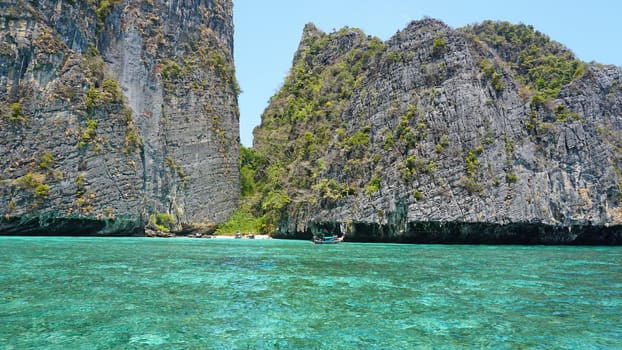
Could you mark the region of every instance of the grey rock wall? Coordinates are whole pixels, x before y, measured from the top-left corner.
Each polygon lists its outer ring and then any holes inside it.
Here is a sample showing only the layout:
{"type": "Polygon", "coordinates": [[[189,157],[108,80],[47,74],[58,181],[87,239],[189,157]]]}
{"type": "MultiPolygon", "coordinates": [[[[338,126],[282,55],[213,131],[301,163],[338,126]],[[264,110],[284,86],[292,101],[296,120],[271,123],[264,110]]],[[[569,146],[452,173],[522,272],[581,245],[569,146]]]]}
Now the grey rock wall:
{"type": "MultiPolygon", "coordinates": [[[[282,215],[278,236],[284,237],[310,237],[312,233],[337,225],[351,240],[373,241],[469,243],[622,244],[622,205],[620,169],[622,165],[622,68],[587,63],[584,74],[564,86],[556,99],[535,109],[522,94],[520,79],[508,69],[498,68],[503,89],[496,89],[481,69],[481,61],[504,62],[505,52],[498,51],[463,30],[455,30],[433,19],[414,22],[386,42],[383,55],[372,63],[334,126],[345,129],[341,136],[335,133],[322,159],[327,166],[318,178],[354,187],[348,194],[328,199],[314,186],[304,192],[310,196],[303,202],[294,198],[282,215]],[[355,153],[342,141],[357,133],[367,132],[370,141],[355,153]],[[574,117],[561,122],[555,111],[562,104],[574,117]],[[379,181],[377,190],[365,191],[375,176],[379,181]],[[407,126],[411,132],[411,142],[399,136],[407,126]],[[444,45],[435,52],[435,41],[441,37],[444,45]]],[[[266,132],[262,125],[256,135],[266,132]]],[[[259,150],[264,146],[260,140],[256,144],[259,150]]]]}
{"type": "Polygon", "coordinates": [[[141,235],[146,225],[155,226],[159,214],[174,219],[164,225],[173,230],[207,230],[226,219],[236,206],[239,196],[239,177],[237,164],[239,141],[237,99],[238,88],[235,80],[232,55],[233,37],[232,2],[224,0],[184,1],[126,1],[110,1],[110,7],[87,1],[14,1],[0,3],[0,38],[0,215],[0,234],[60,234],[141,235]]]}

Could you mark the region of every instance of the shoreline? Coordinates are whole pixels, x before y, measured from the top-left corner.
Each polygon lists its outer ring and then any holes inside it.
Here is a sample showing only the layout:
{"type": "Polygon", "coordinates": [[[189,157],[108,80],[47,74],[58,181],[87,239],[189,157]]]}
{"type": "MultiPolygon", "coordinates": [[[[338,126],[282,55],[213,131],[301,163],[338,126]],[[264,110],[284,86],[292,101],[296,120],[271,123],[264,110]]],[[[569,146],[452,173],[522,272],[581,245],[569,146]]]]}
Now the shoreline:
{"type": "Polygon", "coordinates": [[[248,239],[265,240],[274,239],[268,235],[264,235],[252,234],[251,235],[242,235],[241,237],[237,237],[234,235],[211,235],[203,238],[214,239],[248,239]],[[254,238],[249,237],[252,235],[253,237],[254,238]]]}

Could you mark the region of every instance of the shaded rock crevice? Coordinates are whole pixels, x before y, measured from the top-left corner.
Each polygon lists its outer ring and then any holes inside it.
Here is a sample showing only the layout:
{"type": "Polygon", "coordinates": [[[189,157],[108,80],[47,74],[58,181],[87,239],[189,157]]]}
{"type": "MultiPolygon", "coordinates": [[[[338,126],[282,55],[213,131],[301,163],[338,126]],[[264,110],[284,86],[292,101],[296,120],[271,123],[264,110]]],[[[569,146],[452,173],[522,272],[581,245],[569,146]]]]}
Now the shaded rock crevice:
{"type": "Polygon", "coordinates": [[[622,226],[615,226],[611,227],[588,225],[580,226],[558,226],[535,223],[512,223],[505,225],[481,222],[442,222],[427,221],[423,222],[410,222],[405,226],[367,222],[342,223],[338,222],[308,222],[305,230],[276,234],[276,238],[310,240],[316,234],[346,234],[346,241],[355,242],[402,243],[437,244],[504,244],[527,245],[618,245],[622,244],[622,226]]]}

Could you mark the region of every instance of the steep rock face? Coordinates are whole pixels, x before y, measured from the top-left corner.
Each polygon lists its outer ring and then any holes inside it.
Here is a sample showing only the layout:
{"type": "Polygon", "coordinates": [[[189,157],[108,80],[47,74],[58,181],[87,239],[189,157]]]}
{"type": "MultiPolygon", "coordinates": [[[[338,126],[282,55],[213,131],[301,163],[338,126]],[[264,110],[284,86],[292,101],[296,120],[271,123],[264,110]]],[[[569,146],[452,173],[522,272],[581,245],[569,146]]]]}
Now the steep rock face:
{"type": "Polygon", "coordinates": [[[0,37],[0,172],[0,234],[142,234],[145,225],[175,230],[188,229],[208,229],[211,225],[224,221],[236,206],[239,195],[237,83],[234,76],[232,55],[233,39],[232,2],[224,0],[184,1],[13,1],[0,3],[0,37]]]}
{"type": "Polygon", "coordinates": [[[348,233],[350,240],[461,243],[622,243],[622,174],[622,68],[581,63],[569,51],[530,27],[491,22],[457,30],[431,19],[414,22],[378,48],[378,41],[350,28],[326,35],[311,25],[307,26],[292,69],[281,91],[273,97],[255,133],[255,148],[273,164],[279,162],[286,170],[276,175],[279,190],[286,195],[278,215],[278,234],[285,237],[308,237],[317,231],[336,230],[348,233]],[[284,150],[277,150],[271,138],[286,131],[284,150]],[[293,160],[274,159],[276,151],[286,153],[293,160]],[[317,93],[297,87],[313,85],[316,81],[317,93]],[[340,80],[346,72],[349,78],[340,80]]]}

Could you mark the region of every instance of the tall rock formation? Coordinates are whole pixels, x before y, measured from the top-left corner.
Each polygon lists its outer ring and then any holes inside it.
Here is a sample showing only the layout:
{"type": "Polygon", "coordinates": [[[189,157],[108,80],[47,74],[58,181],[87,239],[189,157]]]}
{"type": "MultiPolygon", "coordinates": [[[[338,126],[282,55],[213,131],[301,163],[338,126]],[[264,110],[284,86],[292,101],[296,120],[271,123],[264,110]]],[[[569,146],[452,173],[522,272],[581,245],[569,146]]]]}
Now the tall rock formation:
{"type": "Polygon", "coordinates": [[[281,237],[306,237],[321,231],[347,232],[348,240],[414,242],[621,244],[622,236],[622,68],[581,62],[567,49],[530,27],[502,22],[488,22],[455,30],[432,18],[414,22],[384,43],[350,27],[326,35],[311,24],[306,26],[290,72],[281,90],[272,98],[255,133],[254,149],[271,165],[257,180],[265,183],[261,209],[281,237]]]}
{"type": "Polygon", "coordinates": [[[0,1],[0,199],[0,234],[142,234],[145,225],[167,230],[206,229],[226,219],[237,205],[239,194],[238,153],[239,141],[237,96],[238,89],[233,66],[232,0],[149,0],[87,0],[0,1]]]}

